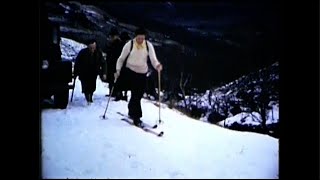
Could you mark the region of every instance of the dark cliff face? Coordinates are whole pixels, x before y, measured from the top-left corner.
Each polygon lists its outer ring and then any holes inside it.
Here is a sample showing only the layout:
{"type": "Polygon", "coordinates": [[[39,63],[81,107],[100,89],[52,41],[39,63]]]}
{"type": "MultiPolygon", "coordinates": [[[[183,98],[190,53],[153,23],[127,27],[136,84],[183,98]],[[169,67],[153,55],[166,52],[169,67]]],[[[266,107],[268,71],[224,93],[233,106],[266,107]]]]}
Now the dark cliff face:
{"type": "Polygon", "coordinates": [[[279,20],[280,16],[278,6],[280,5],[269,1],[257,1],[235,2],[215,1],[211,2],[194,3],[188,2],[144,3],[103,3],[101,2],[96,5],[114,15],[122,21],[129,23],[131,22],[135,24],[147,24],[150,29],[170,35],[172,39],[182,42],[193,42],[188,45],[194,45],[201,46],[203,43],[195,44],[199,39],[204,38],[209,39],[212,41],[223,38],[229,42],[233,42],[240,45],[245,43],[245,41],[229,37],[229,34],[233,34],[233,36],[241,35],[243,36],[247,33],[276,33],[279,29],[279,20]]]}
{"type": "Polygon", "coordinates": [[[260,1],[233,2],[215,1],[211,3],[163,2],[154,3],[140,2],[131,3],[125,2],[108,2],[98,1],[82,2],[71,1],[69,2],[56,2],[46,3],[49,19],[60,24],[61,35],[75,40],[81,42],[93,37],[97,39],[99,45],[103,50],[108,39],[107,35],[112,27],[116,27],[121,31],[127,31],[132,38],[134,30],[138,26],[143,26],[147,28],[149,33],[148,39],[153,42],[158,53],[158,57],[170,70],[174,64],[187,73],[192,73],[196,87],[204,84],[196,82],[207,81],[206,85],[232,81],[241,75],[249,73],[279,60],[281,50],[280,48],[282,43],[281,38],[280,15],[278,5],[270,1],[260,1]]]}

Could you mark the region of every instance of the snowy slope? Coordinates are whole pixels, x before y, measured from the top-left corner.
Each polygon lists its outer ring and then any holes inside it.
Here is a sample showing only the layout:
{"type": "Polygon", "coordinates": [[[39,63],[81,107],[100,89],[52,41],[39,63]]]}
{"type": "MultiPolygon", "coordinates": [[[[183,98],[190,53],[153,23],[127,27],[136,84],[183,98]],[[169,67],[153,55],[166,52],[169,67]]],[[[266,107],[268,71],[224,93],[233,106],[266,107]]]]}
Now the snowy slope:
{"type": "MultiPolygon", "coordinates": [[[[277,134],[279,134],[279,67],[278,61],[270,66],[251,73],[222,86],[199,94],[195,93],[189,96],[186,96],[186,104],[188,104],[193,113],[194,117],[198,116],[199,120],[207,122],[216,123],[220,121],[218,124],[227,126],[224,127],[240,130],[240,126],[235,126],[236,124],[245,127],[252,127],[250,128],[246,128],[247,131],[251,131],[259,126],[261,129],[262,120],[261,115],[257,111],[261,106],[261,102],[265,102],[269,105],[266,111],[266,122],[269,132],[277,129],[277,134]],[[210,115],[215,114],[217,111],[223,118],[223,120],[216,118],[210,118],[210,115]],[[239,106],[241,113],[237,112],[231,112],[232,109],[238,107],[235,105],[239,106]],[[263,100],[263,95],[269,96],[266,100],[263,100]]],[[[185,104],[183,100],[180,100],[177,104],[179,108],[185,109],[185,104]]],[[[279,136],[274,133],[273,137],[279,137],[279,136]]]]}
{"type": "MultiPolygon", "coordinates": [[[[247,125],[253,125],[257,126],[261,125],[262,119],[260,114],[256,112],[249,113],[243,112],[231,117],[230,117],[225,120],[219,122],[218,124],[220,125],[224,125],[224,122],[226,126],[230,126],[234,123],[237,122],[238,124],[247,125]]],[[[278,121],[279,115],[279,105],[277,104],[273,106],[273,112],[271,111],[268,112],[266,124],[268,125],[279,122],[278,121]]]]}
{"type": "MultiPolygon", "coordinates": [[[[255,133],[233,131],[189,118],[174,110],[166,108],[161,109],[161,119],[165,122],[160,128],[166,133],[160,138],[132,126],[120,120],[121,116],[115,113],[119,111],[127,114],[127,101],[111,101],[106,115],[108,119],[103,121],[99,118],[104,112],[107,102],[107,85],[97,79],[97,89],[93,97],[94,103],[88,106],[81,92],[81,84],[77,79],[73,100],[65,110],[47,109],[42,111],[41,126],[42,148],[42,178],[278,178],[278,140],[269,136],[255,133]]],[[[158,118],[159,108],[148,101],[142,100],[144,116],[142,120],[149,123],[154,123],[158,118]]]]}
{"type": "Polygon", "coordinates": [[[62,52],[61,58],[64,60],[71,60],[75,59],[80,50],[87,47],[86,45],[78,42],[71,39],[66,38],[62,37],[61,38],[60,44],[61,54],[62,52]]]}

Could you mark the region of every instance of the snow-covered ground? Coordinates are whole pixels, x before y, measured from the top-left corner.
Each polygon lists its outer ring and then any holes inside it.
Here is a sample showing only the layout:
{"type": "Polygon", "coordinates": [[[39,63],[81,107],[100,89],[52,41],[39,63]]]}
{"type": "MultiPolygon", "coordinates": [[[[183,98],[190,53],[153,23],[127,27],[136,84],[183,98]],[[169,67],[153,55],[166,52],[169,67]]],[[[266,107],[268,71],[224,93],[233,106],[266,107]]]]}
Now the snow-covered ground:
{"type": "MultiPolygon", "coordinates": [[[[223,126],[224,125],[224,121],[226,126],[230,126],[234,123],[236,122],[239,124],[246,125],[250,125],[257,126],[261,125],[262,119],[261,115],[258,112],[248,113],[243,112],[219,122],[218,124],[223,126]]],[[[269,111],[268,111],[266,124],[268,125],[279,122],[279,105],[277,104],[275,105],[273,105],[273,109],[269,111]]]]}
{"type": "MultiPolygon", "coordinates": [[[[106,84],[97,79],[97,89],[93,97],[94,102],[90,105],[86,104],[85,99],[81,91],[81,84],[77,79],[73,100],[65,110],[53,109],[46,109],[42,111],[41,125],[42,159],[42,178],[49,178],[212,178],[278,178],[279,140],[266,135],[248,132],[238,132],[189,118],[179,112],[165,107],[161,109],[161,119],[165,122],[158,128],[164,131],[164,137],[157,137],[152,134],[147,133],[120,120],[121,116],[117,112],[127,113],[127,101],[110,101],[109,107],[106,114],[107,119],[103,121],[100,117],[104,113],[108,100],[105,96],[108,92],[106,84]]],[[[149,101],[142,99],[143,121],[152,124],[158,120],[159,108],[149,101]]]]}
{"type": "Polygon", "coordinates": [[[235,122],[239,123],[237,124],[250,125],[257,125],[257,126],[261,124],[261,116],[260,114],[255,112],[251,113],[247,113],[243,112],[228,118],[227,119],[219,122],[218,124],[221,125],[223,125],[225,121],[227,126],[230,126],[235,122]]]}
{"type": "Polygon", "coordinates": [[[71,39],[66,38],[62,37],[61,38],[60,44],[61,54],[62,52],[61,58],[64,60],[71,60],[75,59],[78,54],[80,50],[87,47],[85,44],[79,43],[78,42],[71,39]]]}
{"type": "MultiPolygon", "coordinates": [[[[73,100],[65,110],[49,109],[43,110],[41,122],[42,162],[42,178],[278,178],[278,140],[269,136],[255,133],[234,131],[192,119],[175,110],[169,109],[164,104],[161,109],[161,118],[165,123],[160,126],[158,131],[162,130],[166,133],[160,138],[132,126],[120,120],[121,116],[117,112],[127,113],[127,102],[123,101],[115,102],[111,100],[106,114],[107,120],[103,120],[99,117],[104,113],[108,100],[105,96],[108,92],[107,85],[97,79],[97,89],[93,97],[94,103],[88,106],[81,91],[81,84],[77,79],[73,100]]],[[[72,60],[85,45],[66,38],[61,38],[61,44],[62,58],[66,60],[72,60]]],[[[142,121],[152,124],[159,119],[159,108],[149,101],[144,99],[142,101],[144,115],[142,121]]],[[[240,120],[246,114],[242,114],[226,120],[229,123],[240,120]]],[[[278,117],[278,109],[275,109],[273,116],[278,117]]],[[[255,120],[259,121],[259,115],[255,120]]]]}

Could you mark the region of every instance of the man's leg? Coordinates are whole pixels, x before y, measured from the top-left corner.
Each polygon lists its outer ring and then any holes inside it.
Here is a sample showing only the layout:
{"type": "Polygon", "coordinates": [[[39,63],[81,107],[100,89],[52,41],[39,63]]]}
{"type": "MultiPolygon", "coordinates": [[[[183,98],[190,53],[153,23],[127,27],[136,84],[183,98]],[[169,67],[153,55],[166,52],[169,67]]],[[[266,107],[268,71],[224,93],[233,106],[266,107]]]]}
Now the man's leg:
{"type": "Polygon", "coordinates": [[[88,80],[84,79],[80,81],[82,82],[81,83],[82,93],[84,93],[85,98],[87,102],[90,102],[89,95],[89,90],[88,86],[89,88],[89,84],[88,80]]]}
{"type": "Polygon", "coordinates": [[[130,72],[132,78],[131,81],[131,97],[128,106],[129,111],[129,115],[134,121],[135,125],[138,125],[142,116],[141,98],[143,97],[143,94],[145,90],[145,78],[146,78],[145,74],[140,74],[132,72],[131,74],[130,72]]]}
{"type": "Polygon", "coordinates": [[[117,101],[121,100],[122,95],[121,97],[122,92],[120,90],[119,84],[117,85],[115,85],[113,92],[114,98],[115,96],[115,101],[117,101]]]}
{"type": "Polygon", "coordinates": [[[109,81],[108,79],[109,83],[109,97],[115,97],[115,92],[114,94],[115,90],[114,85],[115,87],[114,79],[115,81],[114,76],[114,72],[113,74],[111,70],[110,69],[108,76],[109,81]],[[111,95],[112,88],[113,90],[112,94],[111,95]]]}
{"type": "Polygon", "coordinates": [[[94,91],[95,93],[96,87],[96,77],[90,80],[90,82],[89,87],[90,85],[89,89],[90,87],[89,94],[89,102],[93,102],[93,97],[92,99],[93,95],[94,91]]]}

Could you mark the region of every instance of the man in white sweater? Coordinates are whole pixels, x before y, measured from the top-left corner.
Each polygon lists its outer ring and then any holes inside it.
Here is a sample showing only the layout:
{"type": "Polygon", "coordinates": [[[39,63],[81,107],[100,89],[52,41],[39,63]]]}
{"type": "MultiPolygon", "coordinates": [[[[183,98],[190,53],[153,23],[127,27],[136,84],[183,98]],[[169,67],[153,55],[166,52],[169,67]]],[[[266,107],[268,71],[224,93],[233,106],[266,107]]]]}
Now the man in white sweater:
{"type": "Polygon", "coordinates": [[[126,70],[125,77],[126,81],[125,82],[127,86],[131,91],[131,96],[130,100],[128,104],[128,115],[133,119],[135,126],[140,126],[142,122],[140,119],[142,116],[141,99],[144,93],[146,84],[146,74],[148,71],[148,64],[147,66],[148,54],[152,65],[159,73],[162,69],[162,65],[157,59],[153,45],[148,41],[145,40],[146,32],[143,28],[138,28],[135,33],[135,37],[132,41],[128,41],[124,46],[122,50],[121,54],[117,61],[116,68],[115,79],[117,80],[120,75],[124,72],[120,71],[124,65],[126,70]],[[123,63],[127,57],[126,65],[123,63]],[[131,43],[133,47],[130,53],[131,45],[131,43]],[[148,45],[148,51],[146,50],[148,45]]]}

